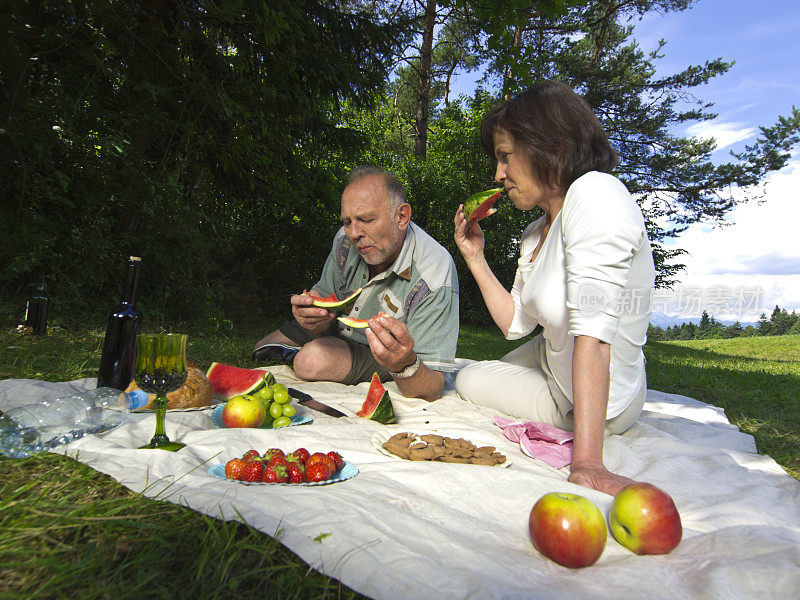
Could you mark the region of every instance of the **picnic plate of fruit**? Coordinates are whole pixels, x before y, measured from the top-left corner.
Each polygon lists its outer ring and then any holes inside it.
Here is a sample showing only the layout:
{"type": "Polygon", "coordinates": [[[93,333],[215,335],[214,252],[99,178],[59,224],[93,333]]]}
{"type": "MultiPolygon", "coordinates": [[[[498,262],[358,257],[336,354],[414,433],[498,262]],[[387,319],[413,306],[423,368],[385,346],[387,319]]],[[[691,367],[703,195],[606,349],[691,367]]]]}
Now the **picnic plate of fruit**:
{"type": "Polygon", "coordinates": [[[225,470],[225,463],[221,463],[213,466],[208,470],[209,474],[214,477],[235,483],[247,485],[298,485],[311,486],[324,485],[336,483],[350,479],[356,476],[359,472],[358,468],[351,463],[344,461],[342,468],[329,478],[321,481],[306,481],[298,483],[275,483],[243,481],[226,477],[225,470]]]}
{"type": "MultiPolygon", "coordinates": [[[[220,429],[227,428],[223,423],[222,416],[225,404],[224,403],[215,406],[211,415],[212,422],[215,427],[220,429]]],[[[311,423],[313,418],[306,415],[296,414],[290,417],[290,422],[288,426],[293,426],[311,423]]],[[[272,425],[273,421],[270,419],[259,428],[268,429],[273,429],[272,425]]]]}

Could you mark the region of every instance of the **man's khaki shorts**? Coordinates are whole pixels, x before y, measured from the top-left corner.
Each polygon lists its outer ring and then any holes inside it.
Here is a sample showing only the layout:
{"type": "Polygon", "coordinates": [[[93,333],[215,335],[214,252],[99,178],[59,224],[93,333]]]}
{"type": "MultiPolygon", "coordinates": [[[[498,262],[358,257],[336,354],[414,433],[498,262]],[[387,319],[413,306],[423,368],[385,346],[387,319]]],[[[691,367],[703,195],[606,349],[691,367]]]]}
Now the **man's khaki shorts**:
{"type": "Polygon", "coordinates": [[[302,346],[316,338],[325,336],[336,337],[346,343],[350,351],[351,361],[351,369],[345,378],[341,383],[348,385],[354,385],[358,383],[371,380],[373,373],[377,372],[382,383],[391,379],[388,369],[377,362],[368,345],[357,343],[346,337],[340,335],[335,323],[331,323],[331,327],[326,333],[315,336],[311,335],[294,320],[283,322],[280,328],[281,332],[297,346],[302,346]]]}

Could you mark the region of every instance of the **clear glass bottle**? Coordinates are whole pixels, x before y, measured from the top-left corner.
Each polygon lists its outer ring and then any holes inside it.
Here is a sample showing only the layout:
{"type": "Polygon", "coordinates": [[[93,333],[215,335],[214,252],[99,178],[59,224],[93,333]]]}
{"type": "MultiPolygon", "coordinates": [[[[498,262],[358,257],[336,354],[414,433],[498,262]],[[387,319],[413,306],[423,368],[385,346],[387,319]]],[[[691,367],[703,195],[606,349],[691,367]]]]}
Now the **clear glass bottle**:
{"type": "Polygon", "coordinates": [[[115,307],[109,316],[98,375],[98,387],[109,387],[124,391],[132,381],[136,349],[136,337],[141,327],[142,315],[135,305],[141,264],[141,257],[130,256],[128,263],[128,269],[121,303],[115,307]]]}
{"type": "Polygon", "coordinates": [[[14,458],[25,457],[37,452],[50,449],[90,434],[100,433],[113,429],[125,422],[130,411],[124,395],[117,389],[104,387],[68,396],[10,409],[0,413],[0,454],[14,458]]]}

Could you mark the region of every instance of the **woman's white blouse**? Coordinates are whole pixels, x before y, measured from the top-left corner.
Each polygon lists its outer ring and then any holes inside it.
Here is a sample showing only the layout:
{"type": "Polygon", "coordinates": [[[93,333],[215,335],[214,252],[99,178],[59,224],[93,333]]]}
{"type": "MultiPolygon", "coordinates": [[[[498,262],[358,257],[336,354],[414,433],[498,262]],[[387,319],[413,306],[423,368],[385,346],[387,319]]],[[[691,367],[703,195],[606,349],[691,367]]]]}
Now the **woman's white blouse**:
{"type": "Polygon", "coordinates": [[[529,334],[538,324],[542,324],[547,366],[564,394],[572,401],[572,356],[575,336],[584,335],[594,337],[611,345],[609,398],[607,419],[618,416],[632,402],[644,381],[644,358],[642,350],[646,338],[655,273],[651,249],[641,211],[623,184],[612,175],[591,171],[578,179],[568,189],[562,209],[554,219],[540,252],[532,263],[531,256],[540,239],[545,222],[544,216],[526,227],[521,242],[521,255],[512,292],[515,313],[507,335],[507,339],[517,339],[529,334]]]}

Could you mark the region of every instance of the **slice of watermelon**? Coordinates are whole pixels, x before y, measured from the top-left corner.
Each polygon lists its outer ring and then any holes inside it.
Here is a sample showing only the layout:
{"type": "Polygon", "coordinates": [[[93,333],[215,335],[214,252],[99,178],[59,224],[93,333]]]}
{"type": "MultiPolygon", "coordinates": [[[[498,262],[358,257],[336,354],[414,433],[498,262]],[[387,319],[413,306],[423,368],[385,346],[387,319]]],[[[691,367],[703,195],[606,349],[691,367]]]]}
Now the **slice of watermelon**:
{"type": "Polygon", "coordinates": [[[315,306],[330,309],[343,308],[353,303],[361,292],[363,288],[359,288],[344,299],[340,300],[333,294],[324,298],[314,295],[309,292],[304,290],[303,295],[310,296],[313,300],[312,306],[315,306]]]}
{"type": "Polygon", "coordinates": [[[275,384],[275,377],[268,371],[253,369],[246,369],[220,363],[213,362],[207,371],[206,376],[212,387],[214,397],[226,400],[238,395],[254,393],[264,387],[275,384]]]}
{"type": "Polygon", "coordinates": [[[360,417],[369,419],[384,424],[391,424],[396,423],[396,419],[391,400],[388,393],[382,384],[376,371],[373,375],[368,393],[360,411],[355,414],[360,417]]]}
{"type": "Polygon", "coordinates": [[[471,222],[476,222],[497,212],[497,210],[494,205],[500,197],[504,188],[496,188],[474,194],[467,199],[464,203],[463,209],[465,217],[471,222]]]}
{"type": "Polygon", "coordinates": [[[337,319],[345,325],[349,327],[362,329],[368,327],[369,321],[368,319],[359,319],[347,316],[342,317],[337,317],[337,319]]]}
{"type": "Polygon", "coordinates": [[[345,325],[352,328],[364,328],[368,327],[370,320],[381,316],[390,316],[386,313],[382,311],[375,316],[370,319],[358,319],[353,317],[347,316],[337,317],[337,319],[345,325]]]}

